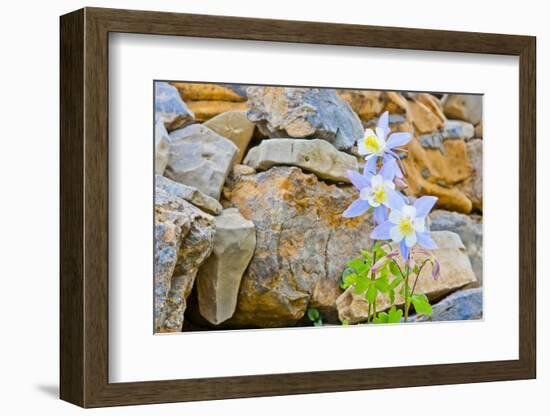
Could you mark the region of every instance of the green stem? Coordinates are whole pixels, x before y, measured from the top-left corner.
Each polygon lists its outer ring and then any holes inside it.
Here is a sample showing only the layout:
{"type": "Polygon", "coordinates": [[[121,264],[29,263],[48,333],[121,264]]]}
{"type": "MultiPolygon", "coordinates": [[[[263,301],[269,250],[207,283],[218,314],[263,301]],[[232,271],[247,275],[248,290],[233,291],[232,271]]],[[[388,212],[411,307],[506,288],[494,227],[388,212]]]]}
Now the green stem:
{"type": "Polygon", "coordinates": [[[413,295],[422,270],[427,262],[430,260],[426,258],[420,267],[414,283],[411,292],[411,296],[413,295]]]}
{"type": "Polygon", "coordinates": [[[408,314],[410,305],[409,284],[409,280],[410,268],[408,264],[408,258],[407,261],[406,273],[405,282],[405,323],[408,322],[408,314]]]}

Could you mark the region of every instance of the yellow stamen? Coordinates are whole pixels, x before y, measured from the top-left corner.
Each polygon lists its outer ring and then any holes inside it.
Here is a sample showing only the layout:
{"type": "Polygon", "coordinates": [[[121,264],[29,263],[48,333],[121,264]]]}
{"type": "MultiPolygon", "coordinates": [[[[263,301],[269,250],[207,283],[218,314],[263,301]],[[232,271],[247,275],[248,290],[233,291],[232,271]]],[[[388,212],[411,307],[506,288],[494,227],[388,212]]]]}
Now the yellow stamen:
{"type": "Polygon", "coordinates": [[[378,152],[380,149],[379,142],[376,136],[372,135],[368,136],[364,139],[364,143],[365,147],[370,151],[368,152],[374,153],[378,152]]]}
{"type": "Polygon", "coordinates": [[[376,189],[375,189],[373,193],[374,199],[377,203],[382,204],[387,201],[387,197],[386,192],[383,186],[381,186],[376,189]]]}
{"type": "Polygon", "coordinates": [[[402,218],[398,225],[398,228],[400,232],[403,236],[407,236],[413,233],[414,232],[414,228],[411,220],[407,218],[402,218]]]}

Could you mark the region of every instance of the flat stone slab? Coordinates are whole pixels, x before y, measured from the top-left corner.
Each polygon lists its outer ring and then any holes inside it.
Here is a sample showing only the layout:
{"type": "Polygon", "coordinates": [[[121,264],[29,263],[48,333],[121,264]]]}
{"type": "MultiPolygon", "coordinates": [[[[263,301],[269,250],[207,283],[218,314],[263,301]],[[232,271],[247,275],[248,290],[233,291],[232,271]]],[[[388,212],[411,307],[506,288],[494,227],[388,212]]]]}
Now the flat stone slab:
{"type": "Polygon", "coordinates": [[[349,170],[359,171],[359,165],[356,157],[338,150],[327,141],[316,139],[290,139],[275,139],[263,140],[259,146],[250,149],[243,163],[257,170],[267,170],[274,166],[280,165],[295,166],[299,167],[305,171],[316,174],[320,178],[340,182],[350,182],[346,172],[349,170]]]}
{"type": "Polygon", "coordinates": [[[211,214],[216,215],[220,214],[223,208],[219,201],[205,194],[193,187],[179,183],[160,175],[156,175],[155,180],[155,185],[156,189],[161,189],[167,193],[183,199],[211,214]]]}

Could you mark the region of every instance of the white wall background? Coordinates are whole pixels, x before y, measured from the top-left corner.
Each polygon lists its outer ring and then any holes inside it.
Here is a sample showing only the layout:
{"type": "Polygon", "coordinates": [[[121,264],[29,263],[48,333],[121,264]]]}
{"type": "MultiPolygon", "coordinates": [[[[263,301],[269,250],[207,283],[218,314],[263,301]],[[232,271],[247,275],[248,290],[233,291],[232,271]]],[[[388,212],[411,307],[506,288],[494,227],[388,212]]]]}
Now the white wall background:
{"type": "Polygon", "coordinates": [[[331,394],[326,394],[149,406],[88,411],[87,414],[118,415],[153,415],[174,414],[205,415],[222,414],[257,415],[304,414],[327,415],[346,413],[382,414],[404,412],[407,407],[410,414],[437,415],[491,414],[508,415],[526,414],[549,407],[547,397],[550,386],[550,362],[546,360],[544,348],[548,345],[550,330],[543,327],[548,309],[541,304],[549,286],[543,281],[550,262],[542,256],[550,227],[541,214],[550,208],[547,193],[543,193],[544,178],[550,170],[542,164],[550,157],[550,147],[544,140],[543,122],[546,104],[550,101],[550,77],[544,76],[550,69],[544,65],[550,55],[550,30],[543,2],[533,0],[484,2],[467,0],[444,5],[441,1],[399,0],[368,2],[341,0],[334,2],[283,0],[271,1],[161,0],[81,1],[57,0],[35,1],[4,1],[0,14],[1,46],[0,74],[1,98],[0,158],[2,201],[0,208],[0,312],[2,328],[0,348],[0,409],[2,414],[44,414],[67,415],[79,414],[82,410],[58,400],[58,163],[59,15],[84,6],[96,6],[287,19],[537,35],[538,47],[538,220],[538,309],[539,351],[538,380],[331,394]]]}

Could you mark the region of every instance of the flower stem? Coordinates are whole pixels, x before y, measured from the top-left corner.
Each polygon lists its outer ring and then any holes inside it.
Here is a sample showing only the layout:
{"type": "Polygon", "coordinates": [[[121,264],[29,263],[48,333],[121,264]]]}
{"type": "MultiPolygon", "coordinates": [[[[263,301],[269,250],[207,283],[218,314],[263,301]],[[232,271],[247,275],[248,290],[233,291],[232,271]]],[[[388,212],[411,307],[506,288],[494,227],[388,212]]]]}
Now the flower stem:
{"type": "Polygon", "coordinates": [[[410,268],[408,264],[409,263],[409,259],[407,259],[406,275],[405,280],[405,315],[404,319],[406,324],[408,321],[408,315],[410,304],[409,283],[410,268]]]}

